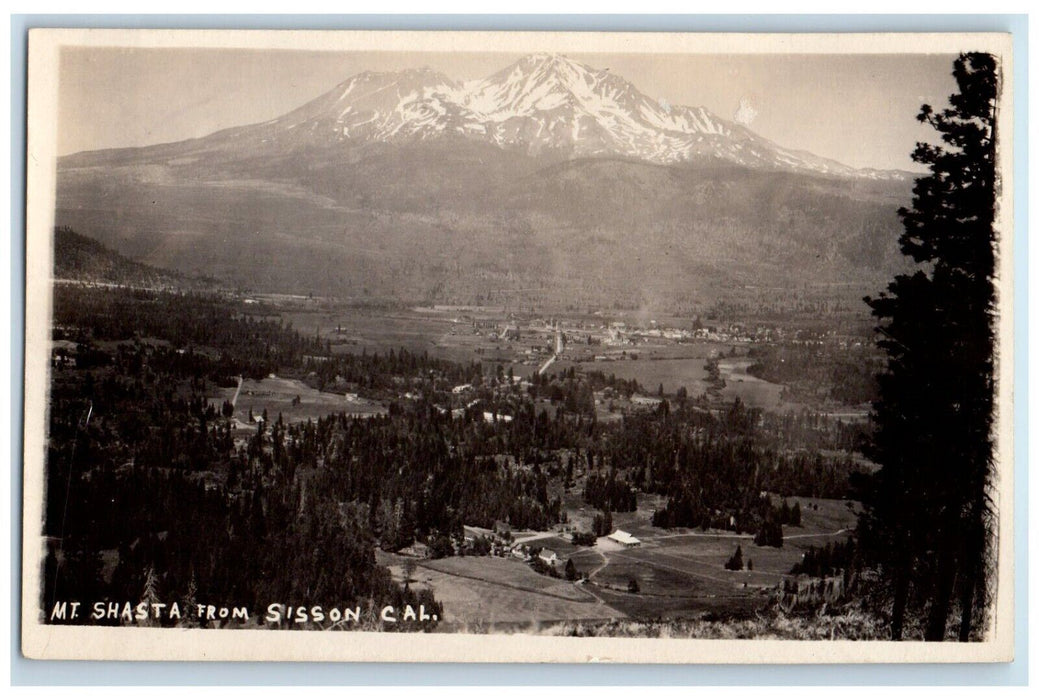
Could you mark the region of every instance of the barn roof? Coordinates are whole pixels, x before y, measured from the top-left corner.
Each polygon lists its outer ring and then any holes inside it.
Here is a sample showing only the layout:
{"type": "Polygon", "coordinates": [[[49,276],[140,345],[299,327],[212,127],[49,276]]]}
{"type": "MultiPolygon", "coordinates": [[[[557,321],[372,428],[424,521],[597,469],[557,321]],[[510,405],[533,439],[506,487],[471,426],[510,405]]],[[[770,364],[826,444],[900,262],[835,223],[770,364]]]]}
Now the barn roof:
{"type": "Polygon", "coordinates": [[[608,538],[617,542],[624,544],[639,544],[640,541],[629,533],[619,529],[608,536],[608,538]]]}

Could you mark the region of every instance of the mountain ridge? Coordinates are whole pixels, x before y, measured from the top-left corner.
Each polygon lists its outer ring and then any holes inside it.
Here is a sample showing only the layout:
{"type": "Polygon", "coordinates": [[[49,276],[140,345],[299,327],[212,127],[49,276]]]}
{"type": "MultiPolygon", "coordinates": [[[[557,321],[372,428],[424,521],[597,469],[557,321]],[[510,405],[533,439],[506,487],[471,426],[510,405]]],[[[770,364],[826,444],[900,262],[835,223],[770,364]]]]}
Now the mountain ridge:
{"type": "Polygon", "coordinates": [[[213,279],[189,277],[178,272],[155,267],[130,259],[110,249],[98,241],[80,234],[68,227],[60,226],[54,228],[53,264],[53,276],[55,280],[92,284],[113,285],[140,288],[184,289],[215,291],[219,288],[213,279]]]}
{"type": "MultiPolygon", "coordinates": [[[[649,305],[689,308],[763,284],[795,290],[807,283],[880,285],[899,265],[897,208],[911,196],[907,180],[845,176],[835,171],[734,161],[729,150],[710,151],[723,135],[702,132],[704,148],[688,159],[646,159],[642,146],[669,142],[626,140],[589,127],[579,150],[551,139],[573,136],[573,115],[585,118],[586,105],[558,91],[560,77],[533,66],[518,66],[467,86],[428,70],[360,74],[279,118],[170,144],[75,154],[58,160],[56,223],[75,228],[124,255],[154,266],[210,276],[244,289],[450,303],[502,302],[649,305]],[[474,114],[457,92],[486,114],[497,104],[493,133],[474,135],[461,126],[474,114]],[[554,119],[558,120],[533,147],[523,139],[554,119]],[[432,108],[454,90],[457,110],[432,108]],[[609,146],[618,142],[631,144],[634,153],[609,146]],[[401,86],[385,76],[412,81],[401,86]],[[432,85],[427,99],[418,87],[432,85]],[[383,116],[370,122],[372,109],[383,116]]],[[[648,99],[616,75],[595,76],[560,60],[553,70],[588,87],[606,85],[612,102],[644,106],[648,99]]],[[[730,128],[701,120],[705,130],[730,128]]],[[[862,293],[847,294],[858,304],[862,293]]]]}
{"type": "MultiPolygon", "coordinates": [[[[337,84],[334,88],[279,117],[259,123],[225,129],[194,139],[139,148],[159,148],[184,144],[204,145],[210,139],[258,137],[264,143],[281,139],[291,146],[306,143],[383,142],[390,143],[457,135],[535,154],[554,150],[564,157],[621,156],[667,164],[716,159],[747,166],[842,177],[905,181],[913,176],[905,171],[851,167],[800,149],[783,148],[740,124],[719,117],[706,108],[670,104],[644,95],[633,83],[607,70],[596,69],[558,54],[531,54],[483,79],[460,82],[428,67],[390,71],[363,71],[337,84]]],[[[87,151],[62,157],[70,164],[87,151]]]]}

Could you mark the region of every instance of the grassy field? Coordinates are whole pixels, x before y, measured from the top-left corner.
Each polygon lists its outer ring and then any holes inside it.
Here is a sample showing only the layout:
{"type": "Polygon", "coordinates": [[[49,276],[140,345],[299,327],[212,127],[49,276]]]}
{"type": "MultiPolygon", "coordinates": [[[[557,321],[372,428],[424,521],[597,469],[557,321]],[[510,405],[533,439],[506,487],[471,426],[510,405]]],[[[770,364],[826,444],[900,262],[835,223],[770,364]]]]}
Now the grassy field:
{"type": "MultiPolygon", "coordinates": [[[[666,506],[667,496],[639,492],[636,498],[637,510],[629,513],[621,512],[612,513],[614,527],[628,531],[638,537],[645,535],[653,536],[663,531],[650,525],[653,512],[666,506]]],[[[582,488],[578,486],[560,495],[567,514],[568,522],[577,530],[586,532],[591,531],[593,518],[601,511],[583,501],[582,488]]]]}
{"type": "Polygon", "coordinates": [[[532,547],[539,547],[550,550],[556,553],[561,560],[565,562],[565,559],[583,548],[572,544],[569,537],[553,536],[540,537],[533,539],[526,539],[522,542],[532,547]]]}
{"type": "Polygon", "coordinates": [[[618,378],[637,381],[647,392],[655,392],[661,384],[667,394],[673,394],[681,387],[685,387],[689,395],[694,397],[706,391],[707,385],[705,381],[707,374],[704,368],[705,360],[701,358],[689,357],[677,359],[666,358],[654,359],[640,355],[639,359],[633,360],[601,361],[572,363],[560,362],[560,370],[574,365],[584,372],[601,371],[607,376],[613,375],[618,378]]]}
{"type": "MultiPolygon", "coordinates": [[[[386,412],[385,408],[379,404],[362,399],[350,399],[343,395],[319,391],[306,385],[299,380],[267,377],[259,381],[248,379],[243,380],[235,405],[234,417],[243,425],[248,425],[250,409],[254,417],[262,416],[265,409],[268,413],[268,418],[273,421],[280,413],[285,423],[294,423],[322,417],[337,412],[344,412],[356,415],[372,415],[386,412]],[[292,405],[297,396],[300,400],[298,404],[292,405]]],[[[215,400],[218,406],[225,400],[232,400],[236,392],[236,388],[224,388],[215,400]]]]}
{"type": "MultiPolygon", "coordinates": [[[[562,360],[554,366],[556,372],[573,367],[583,371],[601,371],[607,376],[613,375],[621,379],[636,380],[646,392],[654,395],[661,386],[666,394],[672,395],[683,386],[691,398],[707,392],[708,387],[706,365],[708,355],[718,347],[710,342],[656,347],[639,346],[628,351],[637,355],[639,359],[622,359],[610,361],[577,362],[562,360]]],[[[747,374],[746,369],[752,362],[744,357],[720,359],[719,370],[726,383],[721,392],[721,398],[728,403],[739,397],[747,406],[773,410],[788,410],[796,406],[780,399],[784,387],[747,374]]]]}
{"type": "Polygon", "coordinates": [[[676,596],[662,596],[643,593],[634,594],[606,589],[601,589],[596,592],[606,603],[631,618],[638,620],[697,618],[709,613],[732,615],[749,615],[766,605],[769,599],[763,592],[752,590],[720,595],[676,596]]]}
{"type": "MultiPolygon", "coordinates": [[[[445,559],[417,561],[410,585],[430,588],[444,607],[445,631],[456,630],[480,632],[535,628],[568,620],[606,620],[622,616],[618,611],[604,604],[577,584],[537,574],[524,562],[491,557],[453,557],[445,559]]],[[[378,551],[377,560],[389,567],[395,578],[402,581],[404,558],[378,551]]]]}
{"type": "Polygon", "coordinates": [[[285,314],[286,318],[304,335],[317,335],[329,339],[337,352],[360,354],[363,350],[370,354],[403,347],[415,352],[431,349],[438,338],[451,332],[457,326],[448,318],[431,318],[405,312],[380,312],[345,308],[334,312],[304,312],[285,314]]]}
{"type": "Polygon", "coordinates": [[[427,353],[432,357],[464,363],[476,360],[503,365],[517,364],[516,375],[522,374],[516,361],[519,353],[535,340],[531,339],[514,343],[489,336],[492,328],[474,328],[471,318],[463,318],[461,313],[424,313],[412,310],[376,311],[345,307],[335,311],[307,311],[287,312],[282,316],[304,335],[317,335],[330,341],[333,352],[339,354],[384,353],[402,348],[417,354],[427,353]]]}
{"type": "Polygon", "coordinates": [[[802,527],[798,529],[793,529],[789,534],[811,535],[821,533],[830,533],[845,528],[853,528],[862,506],[855,502],[836,499],[798,498],[787,499],[789,504],[799,503],[802,513],[802,527]]]}
{"type": "Polygon", "coordinates": [[[587,575],[595,571],[605,565],[608,561],[599,549],[595,547],[581,547],[566,556],[573,561],[577,570],[580,574],[587,575]]]}
{"type": "MultiPolygon", "coordinates": [[[[544,362],[544,357],[528,357],[523,353],[531,347],[545,345],[544,333],[526,328],[520,341],[508,341],[493,335],[507,320],[502,310],[376,310],[343,306],[338,308],[283,309],[281,317],[305,336],[317,335],[330,342],[333,352],[341,354],[382,353],[403,348],[412,352],[462,363],[479,361],[489,368],[496,366],[511,367],[515,376],[528,377],[544,362]]],[[[549,371],[558,373],[574,367],[582,371],[598,371],[624,379],[634,379],[648,392],[655,393],[660,386],[671,396],[683,386],[692,398],[707,391],[705,362],[712,355],[736,346],[710,342],[673,343],[651,342],[625,348],[573,345],[549,371]],[[585,361],[594,354],[617,354],[621,349],[638,358],[612,361],[585,361]]],[[[745,373],[752,360],[741,357],[721,359],[719,367],[726,384],[720,396],[729,403],[737,397],[750,406],[773,410],[785,410],[793,406],[780,400],[781,387],[745,373]]]]}
{"type": "MultiPolygon", "coordinates": [[[[809,547],[843,540],[855,522],[856,510],[839,500],[789,498],[788,503],[801,503],[803,527],[785,527],[783,548],[758,547],[750,534],[683,529],[665,530],[650,525],[651,513],[663,503],[663,497],[640,494],[637,512],[614,514],[614,526],[632,532],[642,541],[641,547],[625,548],[603,537],[592,547],[577,547],[559,533],[515,532],[517,541],[554,550],[562,562],[571,559],[579,572],[590,579],[584,585],[537,574],[520,560],[487,557],[454,557],[431,561],[414,561],[413,585],[428,586],[445,605],[445,619],[454,628],[473,631],[543,629],[560,620],[589,620],[628,617],[641,620],[698,618],[706,613],[745,616],[768,605],[772,590],[809,547]],[[753,561],[753,570],[729,571],[724,566],[739,545],[745,563],[753,561]],[[638,593],[627,590],[632,578],[638,582],[638,593]]],[[[581,504],[579,495],[572,489],[565,502],[571,524],[587,519],[596,511],[581,504]]],[[[389,566],[398,580],[403,580],[403,558],[379,552],[378,559],[389,566]]]]}
{"type": "Polygon", "coordinates": [[[719,371],[726,384],[721,393],[722,398],[728,401],[733,401],[738,396],[747,406],[777,411],[786,410],[793,407],[782,401],[781,396],[783,389],[782,385],[774,384],[748,374],[746,370],[754,361],[744,358],[727,358],[719,361],[719,371]]]}
{"type": "MultiPolygon", "coordinates": [[[[767,592],[778,583],[802,557],[807,548],[846,539],[848,530],[855,525],[857,510],[841,500],[789,498],[788,504],[799,502],[802,509],[802,527],[785,527],[783,548],[761,547],[754,544],[752,535],[687,529],[663,530],[649,524],[653,510],[663,504],[663,497],[640,494],[636,513],[613,513],[615,527],[631,532],[643,542],[640,547],[626,549],[602,537],[594,548],[583,548],[571,555],[579,571],[591,574],[591,584],[601,587],[594,590],[614,607],[633,617],[650,619],[686,616],[694,612],[746,612],[767,602],[767,592]],[[753,570],[729,571],[724,566],[739,545],[744,563],[753,562],[753,570]],[[628,583],[633,578],[639,583],[639,594],[628,593],[628,583]]],[[[572,493],[566,503],[571,521],[580,510],[570,511],[580,499],[572,493]]]]}

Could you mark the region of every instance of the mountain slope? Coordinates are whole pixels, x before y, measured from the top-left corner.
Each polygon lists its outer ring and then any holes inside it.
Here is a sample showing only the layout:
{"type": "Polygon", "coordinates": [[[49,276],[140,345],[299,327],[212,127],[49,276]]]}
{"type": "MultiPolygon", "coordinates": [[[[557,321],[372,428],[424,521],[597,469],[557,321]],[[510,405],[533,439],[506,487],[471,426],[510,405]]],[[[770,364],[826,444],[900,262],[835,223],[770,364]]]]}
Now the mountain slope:
{"type": "MultiPolygon", "coordinates": [[[[906,180],[907,173],[853,168],[806,152],[783,148],[743,126],[721,118],[702,107],[675,106],[649,98],[623,77],[557,55],[533,54],[483,80],[460,83],[429,69],[360,73],[290,113],[264,123],[225,130],[204,138],[154,148],[149,152],[169,157],[199,152],[211,157],[229,156],[244,148],[274,152],[291,152],[303,147],[327,147],[373,143],[401,143],[450,138],[465,138],[536,155],[552,154],[557,158],[586,157],[625,157],[663,164],[716,161],[763,169],[881,180],[906,180]]],[[[69,164],[80,162],[82,153],[64,159],[69,164]]],[[[95,163],[104,156],[96,153],[88,159],[95,163]]]]}
{"type": "Polygon", "coordinates": [[[55,279],[96,284],[106,284],[144,288],[215,289],[215,280],[194,278],[136,262],[110,250],[97,241],[81,235],[66,227],[57,227],[54,233],[54,263],[53,274],[55,279]]]}
{"type": "Polygon", "coordinates": [[[910,184],[898,174],[857,171],[810,155],[788,151],[703,109],[658,105],[618,76],[554,56],[532,56],[484,80],[462,84],[429,70],[360,74],[281,118],[174,144],[76,154],[58,161],[58,223],[74,227],[128,256],[157,266],[210,275],[245,288],[461,303],[491,302],[651,305],[686,308],[754,285],[794,289],[809,283],[876,285],[899,265],[897,206],[908,200],[910,184]]]}

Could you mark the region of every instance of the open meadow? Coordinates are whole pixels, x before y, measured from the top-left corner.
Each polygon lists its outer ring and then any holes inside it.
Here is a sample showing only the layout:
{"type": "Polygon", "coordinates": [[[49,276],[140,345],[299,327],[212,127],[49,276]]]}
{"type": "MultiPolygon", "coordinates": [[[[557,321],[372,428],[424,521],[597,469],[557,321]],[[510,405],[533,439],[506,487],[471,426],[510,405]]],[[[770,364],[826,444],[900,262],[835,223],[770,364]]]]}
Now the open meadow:
{"type": "Polygon", "coordinates": [[[254,420],[267,412],[269,420],[276,420],[280,414],[284,422],[292,424],[317,419],[333,413],[344,413],[361,416],[382,414],[387,409],[379,404],[359,397],[320,391],[307,385],[300,380],[276,377],[268,377],[261,380],[243,379],[239,387],[222,388],[214,401],[218,407],[226,400],[234,404],[234,418],[243,426],[250,425],[250,414],[254,420]]]}
{"type": "Polygon", "coordinates": [[[726,384],[721,393],[722,398],[730,402],[739,397],[742,402],[751,407],[774,411],[789,410],[795,406],[782,400],[783,386],[766,381],[747,373],[747,369],[754,361],[747,358],[726,358],[718,361],[719,374],[726,384]]]}
{"type": "MultiPolygon", "coordinates": [[[[521,561],[490,557],[451,557],[439,560],[411,560],[414,567],[409,585],[430,588],[444,607],[444,623],[440,629],[446,631],[490,632],[496,630],[524,629],[571,620],[601,621],[624,616],[577,584],[537,574],[521,561]]],[[[403,581],[406,558],[379,551],[376,556],[381,563],[387,565],[397,580],[403,581]]]]}
{"type": "MultiPolygon", "coordinates": [[[[532,348],[546,348],[551,337],[542,319],[520,318],[494,307],[450,307],[403,309],[362,308],[345,304],[326,304],[309,309],[294,306],[280,310],[280,316],[301,334],[326,340],[334,354],[384,353],[401,349],[459,363],[480,362],[492,370],[497,365],[512,369],[515,376],[529,379],[548,355],[530,355],[532,348]],[[502,338],[500,331],[507,326],[519,328],[520,338],[502,338]]],[[[750,375],[746,370],[753,361],[746,357],[747,344],[698,341],[676,343],[652,338],[634,345],[587,345],[575,340],[551,367],[550,372],[559,373],[573,368],[582,372],[596,371],[622,379],[637,381],[645,391],[655,393],[660,387],[670,396],[683,387],[691,398],[708,391],[707,359],[722,353],[740,352],[736,357],[721,358],[718,369],[726,383],[719,396],[727,403],[738,397],[748,406],[771,410],[787,410],[795,406],[782,400],[783,387],[750,375]]],[[[599,331],[583,330],[575,332],[577,338],[599,331]]]]}
{"type": "Polygon", "coordinates": [[[635,359],[626,359],[584,362],[559,362],[560,369],[568,369],[571,365],[584,372],[600,371],[608,377],[612,375],[620,379],[637,381],[646,391],[655,392],[662,385],[666,394],[673,394],[683,386],[692,398],[707,391],[707,373],[704,367],[706,361],[701,357],[662,358],[648,357],[643,353],[635,359]]]}
{"type": "MultiPolygon", "coordinates": [[[[430,588],[444,605],[445,623],[452,629],[475,631],[539,629],[562,620],[589,621],[626,617],[641,620],[668,620],[701,617],[706,614],[742,617],[769,604],[772,591],[809,548],[845,540],[858,512],[841,500],[800,498],[788,499],[789,504],[799,503],[803,513],[802,527],[786,526],[782,548],[756,546],[750,534],[683,529],[667,530],[650,525],[649,518],[659,497],[641,495],[637,512],[614,514],[614,526],[632,533],[642,542],[638,547],[625,547],[602,536],[590,547],[572,545],[568,537],[555,532],[513,532],[516,543],[552,550],[560,558],[556,570],[561,575],[566,561],[571,559],[583,583],[538,574],[526,563],[516,558],[457,556],[434,560],[412,558],[378,551],[377,559],[388,566],[397,580],[404,582],[406,561],[411,569],[410,584],[430,588]],[[744,563],[753,567],[731,572],[724,565],[740,546],[744,563]],[[638,591],[628,589],[631,581],[637,582],[638,591]]],[[[578,509],[567,512],[571,524],[581,523],[584,514],[578,509]]],[[[566,501],[573,506],[572,493],[566,501]]]]}

